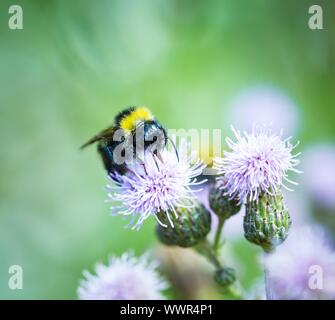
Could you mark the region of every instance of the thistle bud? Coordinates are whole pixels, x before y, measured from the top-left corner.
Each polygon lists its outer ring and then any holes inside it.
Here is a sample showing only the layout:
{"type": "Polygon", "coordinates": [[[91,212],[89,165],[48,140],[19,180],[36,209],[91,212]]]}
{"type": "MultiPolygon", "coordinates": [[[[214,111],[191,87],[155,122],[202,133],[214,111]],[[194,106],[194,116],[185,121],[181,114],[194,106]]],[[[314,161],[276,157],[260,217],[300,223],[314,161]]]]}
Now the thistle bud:
{"type": "Polygon", "coordinates": [[[222,189],[221,184],[217,181],[212,181],[210,186],[209,195],[209,204],[214,213],[221,219],[225,220],[234,215],[240,211],[241,207],[237,200],[229,198],[225,193],[224,189],[222,189]]]}
{"type": "Polygon", "coordinates": [[[214,277],[215,282],[221,286],[221,287],[226,288],[228,287],[235,282],[236,278],[235,270],[233,268],[227,267],[223,267],[215,272],[214,277]]]}
{"type": "Polygon", "coordinates": [[[291,223],[291,219],[283,201],[283,197],[281,193],[278,193],[273,196],[267,194],[263,194],[260,196],[258,201],[247,202],[246,207],[246,213],[244,219],[244,230],[246,239],[251,242],[262,247],[264,251],[269,252],[282,243],[286,239],[291,223]]]}
{"type": "Polygon", "coordinates": [[[172,228],[167,220],[168,215],[164,214],[158,215],[161,222],[167,225],[167,227],[157,224],[156,233],[161,242],[166,245],[174,245],[182,247],[191,247],[197,244],[198,242],[206,237],[210,230],[211,220],[211,215],[201,203],[192,208],[184,208],[180,207],[176,208],[177,218],[174,213],[170,213],[169,215],[173,221],[174,228],[173,226],[172,228]]]}

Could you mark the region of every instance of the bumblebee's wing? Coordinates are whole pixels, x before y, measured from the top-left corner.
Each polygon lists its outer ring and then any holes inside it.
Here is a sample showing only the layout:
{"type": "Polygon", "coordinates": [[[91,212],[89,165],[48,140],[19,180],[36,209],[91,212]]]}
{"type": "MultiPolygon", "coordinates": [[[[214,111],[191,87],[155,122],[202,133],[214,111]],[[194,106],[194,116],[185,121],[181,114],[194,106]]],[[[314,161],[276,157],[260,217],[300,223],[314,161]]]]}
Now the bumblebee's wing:
{"type": "Polygon", "coordinates": [[[103,139],[108,137],[112,137],[116,129],[116,128],[112,126],[103,130],[93,137],[80,147],[81,150],[89,145],[90,145],[103,139]]]}

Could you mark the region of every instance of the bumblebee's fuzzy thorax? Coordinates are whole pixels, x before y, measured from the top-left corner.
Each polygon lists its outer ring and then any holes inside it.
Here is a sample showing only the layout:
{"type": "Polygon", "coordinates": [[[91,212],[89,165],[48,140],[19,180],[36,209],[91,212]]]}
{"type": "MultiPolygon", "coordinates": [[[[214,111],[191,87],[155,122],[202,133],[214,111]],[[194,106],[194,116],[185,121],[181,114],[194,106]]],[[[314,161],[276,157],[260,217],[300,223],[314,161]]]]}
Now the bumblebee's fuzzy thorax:
{"type": "Polygon", "coordinates": [[[120,128],[129,133],[135,129],[137,124],[141,121],[147,121],[154,120],[154,118],[150,111],[145,107],[135,107],[137,108],[132,108],[125,111],[128,111],[120,114],[119,124],[120,128]]]}
{"type": "Polygon", "coordinates": [[[132,153],[136,154],[137,150],[146,150],[150,147],[152,152],[157,152],[161,150],[166,146],[168,139],[167,132],[147,108],[143,106],[139,107],[131,106],[126,108],[117,114],[112,125],[98,133],[83,145],[80,149],[97,142],[98,151],[103,161],[105,168],[109,174],[116,173],[123,175],[127,171],[127,167],[123,157],[126,152],[130,155],[132,153]],[[114,154],[115,149],[121,144],[121,156],[117,160],[114,154]],[[122,134],[121,140],[115,139],[116,138],[115,134],[121,134],[122,134]]]}

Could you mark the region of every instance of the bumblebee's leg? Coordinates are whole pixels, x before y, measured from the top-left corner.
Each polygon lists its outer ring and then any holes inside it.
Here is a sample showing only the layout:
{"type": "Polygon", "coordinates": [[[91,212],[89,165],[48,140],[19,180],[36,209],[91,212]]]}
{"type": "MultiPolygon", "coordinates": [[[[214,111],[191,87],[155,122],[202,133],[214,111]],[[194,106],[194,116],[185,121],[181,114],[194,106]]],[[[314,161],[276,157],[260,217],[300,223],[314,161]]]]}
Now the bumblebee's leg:
{"type": "Polygon", "coordinates": [[[98,148],[97,149],[101,157],[105,168],[109,173],[113,171],[113,155],[112,150],[108,147],[107,143],[103,141],[98,144],[98,148]]]}
{"type": "Polygon", "coordinates": [[[178,151],[174,142],[170,137],[166,138],[169,140],[173,147],[175,151],[176,156],[179,163],[179,156],[178,151]]]}
{"type": "Polygon", "coordinates": [[[113,159],[113,153],[115,146],[112,144],[108,143],[108,141],[101,141],[98,145],[98,151],[102,159],[104,166],[106,170],[109,174],[117,172],[118,173],[122,175],[126,172],[126,168],[124,164],[117,164],[113,159]]]}

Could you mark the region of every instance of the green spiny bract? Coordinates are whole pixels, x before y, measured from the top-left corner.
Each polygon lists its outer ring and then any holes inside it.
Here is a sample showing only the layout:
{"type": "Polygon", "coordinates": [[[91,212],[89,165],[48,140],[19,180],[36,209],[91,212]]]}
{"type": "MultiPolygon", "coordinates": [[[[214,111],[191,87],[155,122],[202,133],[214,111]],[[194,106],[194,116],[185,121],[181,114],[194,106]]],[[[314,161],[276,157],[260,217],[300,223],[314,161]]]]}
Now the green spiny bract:
{"type": "Polygon", "coordinates": [[[220,189],[220,184],[216,181],[212,181],[210,186],[209,193],[209,203],[212,210],[218,217],[224,220],[225,220],[234,215],[240,211],[241,207],[237,200],[231,199],[226,195],[225,196],[225,192],[221,187],[220,189]]]}
{"type": "Polygon", "coordinates": [[[291,220],[283,199],[282,193],[278,193],[273,196],[266,194],[262,194],[257,201],[248,201],[246,205],[246,213],[244,219],[244,230],[246,239],[251,242],[262,247],[264,251],[271,252],[274,248],[282,243],[286,239],[291,224],[291,220]]]}
{"type": "Polygon", "coordinates": [[[236,274],[234,269],[229,267],[223,267],[215,272],[214,277],[215,282],[221,286],[221,287],[226,288],[228,287],[235,282],[236,278],[236,274]]]}
{"type": "Polygon", "coordinates": [[[199,203],[198,205],[192,208],[177,208],[176,211],[179,217],[175,218],[174,213],[169,213],[174,223],[173,229],[169,224],[167,220],[167,215],[161,214],[158,218],[164,223],[168,226],[166,227],[157,224],[156,232],[160,241],[166,245],[174,245],[182,247],[191,247],[195,245],[206,237],[210,230],[211,222],[211,218],[210,214],[203,205],[199,203]]]}

